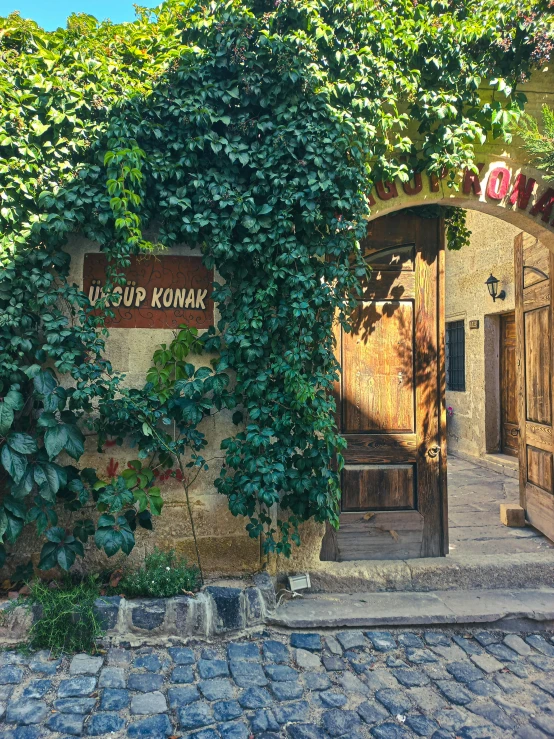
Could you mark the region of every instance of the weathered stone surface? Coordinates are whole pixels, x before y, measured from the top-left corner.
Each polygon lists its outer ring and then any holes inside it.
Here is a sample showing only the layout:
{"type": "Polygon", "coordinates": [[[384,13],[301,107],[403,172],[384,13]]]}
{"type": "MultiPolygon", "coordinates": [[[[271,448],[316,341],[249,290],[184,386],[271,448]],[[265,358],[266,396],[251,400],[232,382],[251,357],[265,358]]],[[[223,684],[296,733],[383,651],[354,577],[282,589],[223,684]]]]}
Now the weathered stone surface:
{"type": "Polygon", "coordinates": [[[167,710],[167,706],[165,697],[160,691],[155,691],[150,693],[141,693],[132,697],[130,711],[134,715],[149,715],[162,713],[167,710]]]}
{"type": "Polygon", "coordinates": [[[276,706],[272,711],[273,714],[276,720],[279,724],[286,724],[290,722],[306,722],[309,714],[309,704],[305,701],[295,701],[297,702],[284,703],[276,706]]]}
{"type": "Polygon", "coordinates": [[[168,648],[168,652],[171,658],[176,664],[183,665],[193,665],[195,661],[193,650],[189,648],[179,647],[168,648]]]}
{"type": "Polygon", "coordinates": [[[480,655],[472,655],[471,659],[484,673],[490,674],[498,671],[504,669],[504,664],[498,661],[495,657],[485,654],[480,655]]]}
{"type": "Polygon", "coordinates": [[[234,700],[230,700],[228,701],[223,701],[217,702],[213,705],[214,717],[217,722],[227,722],[242,716],[243,710],[238,702],[234,700]]]}
{"type": "Polygon", "coordinates": [[[368,644],[361,631],[344,631],[336,634],[336,637],[344,650],[363,648],[367,647],[368,644]]]}
{"type": "Polygon", "coordinates": [[[53,708],[61,713],[82,714],[82,715],[91,713],[96,703],[96,698],[68,698],[64,699],[59,699],[53,702],[53,708]]]}
{"type": "Polygon", "coordinates": [[[142,601],[135,601],[132,608],[132,624],[136,627],[145,630],[150,631],[155,629],[161,627],[164,621],[166,609],[166,602],[162,599],[150,599],[142,601]]]}
{"type": "Polygon", "coordinates": [[[288,662],[290,653],[288,647],[279,641],[273,640],[267,640],[263,642],[263,655],[266,660],[271,662],[284,664],[288,662]]]}
{"type": "Polygon", "coordinates": [[[325,735],[322,729],[316,725],[307,723],[308,724],[291,724],[287,730],[291,739],[325,739],[325,735]]]}
{"type": "Polygon", "coordinates": [[[101,669],[103,662],[103,657],[90,656],[86,654],[77,654],[72,658],[70,665],[70,675],[96,675],[101,669]]]}
{"type": "Polygon", "coordinates": [[[265,667],[265,671],[269,678],[274,681],[281,682],[294,681],[298,679],[298,672],[292,668],[286,665],[278,665],[270,664],[265,667]]]}
{"type": "Polygon", "coordinates": [[[341,671],[346,669],[346,664],[345,660],[337,656],[324,656],[322,660],[324,666],[327,671],[332,672],[341,671]]]}
{"type": "Polygon", "coordinates": [[[251,687],[244,691],[239,698],[239,702],[242,707],[248,709],[257,709],[266,707],[272,704],[272,699],[268,691],[263,688],[251,687]]]}
{"type": "Polygon", "coordinates": [[[23,671],[21,668],[12,666],[7,666],[0,669],[0,685],[13,684],[19,684],[23,677],[23,671]]]}
{"type": "Polygon", "coordinates": [[[94,608],[103,630],[108,631],[115,628],[117,624],[118,617],[121,600],[120,596],[103,596],[95,601],[94,608]]]}
{"type": "Polygon", "coordinates": [[[458,705],[465,705],[469,703],[473,700],[472,696],[458,683],[453,681],[437,681],[437,686],[449,702],[458,705]]]}
{"type": "Polygon", "coordinates": [[[130,695],[129,691],[120,689],[105,689],[102,693],[100,708],[103,711],[115,711],[127,708],[130,703],[130,695]]]}
{"type": "Polygon", "coordinates": [[[326,674],[316,673],[305,673],[303,677],[304,683],[308,690],[314,691],[327,690],[331,686],[331,682],[329,678],[326,674]]]}
{"type": "Polygon", "coordinates": [[[198,672],[201,679],[208,679],[225,676],[229,675],[229,668],[226,661],[217,659],[212,659],[208,660],[202,659],[198,663],[198,672]]]}
{"type": "Polygon", "coordinates": [[[170,677],[171,682],[181,684],[188,683],[192,683],[194,680],[194,673],[192,667],[187,665],[177,665],[173,670],[170,677]]]}
{"type": "Polygon", "coordinates": [[[393,715],[404,714],[408,713],[412,708],[411,701],[405,693],[399,690],[386,688],[376,691],[375,696],[378,701],[393,715]]]}
{"type": "Polygon", "coordinates": [[[200,699],[200,694],[198,690],[195,686],[186,686],[188,687],[173,688],[169,688],[167,695],[170,708],[174,709],[181,708],[200,699]]]}
{"type": "Polygon", "coordinates": [[[391,633],[384,631],[369,631],[364,634],[370,641],[375,650],[381,652],[386,652],[396,648],[397,645],[391,633]]]}
{"type": "Polygon", "coordinates": [[[349,734],[357,729],[361,723],[360,718],[357,713],[353,711],[336,709],[327,711],[323,714],[323,722],[326,732],[332,737],[337,737],[349,734]]]}
{"type": "Polygon", "coordinates": [[[329,708],[341,708],[347,704],[348,700],[344,694],[335,692],[331,690],[327,690],[320,693],[319,695],[322,705],[329,708]]]}
{"type": "Polygon", "coordinates": [[[247,625],[251,626],[261,622],[265,614],[264,601],[262,594],[258,588],[255,587],[245,588],[244,594],[246,601],[246,619],[247,625]]]}
{"type": "Polygon", "coordinates": [[[230,722],[222,723],[217,726],[218,731],[222,739],[249,739],[250,733],[245,723],[240,721],[232,721],[230,722]]]}
{"type": "Polygon", "coordinates": [[[136,669],[143,669],[150,672],[158,672],[163,671],[164,665],[157,654],[145,654],[144,655],[140,655],[133,660],[133,667],[136,669]]]}
{"type": "Polygon", "coordinates": [[[159,739],[159,737],[169,736],[173,734],[173,728],[168,716],[165,713],[160,715],[153,716],[130,724],[127,730],[128,736],[132,739],[159,739]]]}
{"type": "MultiPolygon", "coordinates": [[[[250,663],[242,661],[232,660],[230,666],[231,675],[238,686],[242,688],[257,687],[262,687],[268,684],[268,680],[260,664],[256,663],[250,663]]],[[[276,664],[276,667],[281,666],[276,664]]]]}
{"type": "Polygon", "coordinates": [[[292,647],[312,651],[321,651],[322,647],[322,641],[319,634],[311,633],[293,633],[290,637],[290,643],[292,647]]]}
{"type": "Polygon", "coordinates": [[[50,660],[46,657],[42,659],[37,658],[30,660],[29,667],[32,671],[47,675],[54,675],[61,663],[61,660],[50,660]]]}
{"type": "MultiPolygon", "coordinates": [[[[61,713],[50,716],[44,724],[53,731],[74,736],[81,736],[83,729],[84,718],[82,715],[61,713]]],[[[93,720],[98,717],[93,717],[93,720]]]]}
{"type": "Polygon", "coordinates": [[[33,698],[42,698],[52,687],[52,681],[47,679],[32,680],[27,687],[23,691],[21,697],[26,699],[33,698]]]}
{"type": "Polygon", "coordinates": [[[61,681],[58,690],[58,698],[81,697],[87,697],[95,690],[97,682],[96,677],[90,676],[80,676],[61,681]]]}
{"type": "Polygon", "coordinates": [[[179,723],[181,728],[185,730],[189,730],[211,725],[215,722],[213,711],[209,704],[200,701],[192,704],[178,711],[179,723]]]}
{"type": "Polygon", "coordinates": [[[260,652],[257,644],[245,642],[247,643],[230,643],[227,648],[227,658],[230,660],[260,661],[260,652]]]}
{"type": "Polygon", "coordinates": [[[117,667],[106,667],[101,671],[99,679],[99,687],[112,688],[124,688],[126,683],[125,672],[123,668],[117,667]]]}
{"type": "Polygon", "coordinates": [[[130,650],[119,648],[111,647],[108,652],[107,661],[108,665],[113,665],[124,666],[130,663],[132,657],[131,656],[130,650]]]}
{"type": "Polygon", "coordinates": [[[540,652],[546,656],[550,657],[554,657],[554,645],[546,641],[544,637],[540,635],[533,634],[527,636],[526,639],[527,643],[540,652]]]}
{"type": "Polygon", "coordinates": [[[387,712],[376,703],[372,701],[373,702],[364,702],[357,707],[357,711],[365,723],[370,725],[381,722],[387,719],[389,715],[387,712]]]}
{"type": "Polygon", "coordinates": [[[128,679],[128,685],[129,689],[145,693],[152,692],[160,690],[163,684],[163,676],[161,675],[137,673],[132,673],[128,679]]]}
{"type": "Polygon", "coordinates": [[[235,690],[231,681],[227,678],[216,678],[209,680],[205,680],[198,683],[198,686],[202,694],[206,699],[211,701],[218,700],[227,700],[235,697],[235,690]]]}
{"type": "Polygon", "coordinates": [[[44,720],[48,713],[48,708],[44,702],[30,699],[12,702],[8,703],[6,714],[6,722],[25,725],[32,724],[37,724],[44,720]]]}
{"type": "Polygon", "coordinates": [[[282,701],[299,699],[303,696],[304,690],[300,682],[296,681],[289,681],[287,682],[275,682],[271,684],[271,691],[276,698],[282,701]]]}
{"type": "Polygon", "coordinates": [[[453,662],[446,665],[446,669],[454,678],[460,682],[471,682],[483,678],[484,674],[483,672],[470,662],[453,662]]]}
{"type": "Polygon", "coordinates": [[[405,687],[420,687],[429,684],[430,681],[428,676],[424,673],[418,670],[412,669],[397,669],[393,671],[393,673],[397,680],[405,687]]]}
{"type": "Polygon", "coordinates": [[[494,683],[489,680],[481,680],[475,681],[467,684],[467,686],[471,692],[482,697],[488,697],[497,695],[501,693],[500,687],[494,683]]]}
{"type": "Polygon", "coordinates": [[[242,606],[242,590],[237,588],[209,586],[206,590],[213,600],[214,604],[216,619],[216,632],[220,632],[230,630],[238,630],[246,626],[244,610],[242,606]]]}
{"type": "Polygon", "coordinates": [[[117,714],[111,713],[98,713],[92,717],[87,725],[87,734],[93,736],[103,736],[120,731],[125,725],[125,720],[117,714]]]}
{"type": "Polygon", "coordinates": [[[312,669],[321,667],[321,660],[319,656],[315,653],[311,652],[307,650],[299,649],[295,649],[295,661],[298,666],[302,668],[308,669],[312,669]]]}

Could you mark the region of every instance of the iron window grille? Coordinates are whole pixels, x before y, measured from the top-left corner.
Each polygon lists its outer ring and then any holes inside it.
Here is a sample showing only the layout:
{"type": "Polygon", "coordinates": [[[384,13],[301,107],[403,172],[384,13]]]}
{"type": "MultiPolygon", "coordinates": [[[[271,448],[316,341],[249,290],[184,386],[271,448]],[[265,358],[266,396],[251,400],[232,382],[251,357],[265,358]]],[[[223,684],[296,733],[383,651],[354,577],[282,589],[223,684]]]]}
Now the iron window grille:
{"type": "Polygon", "coordinates": [[[446,323],[446,360],[447,390],[454,391],[465,391],[465,329],[464,320],[459,320],[446,323]]]}

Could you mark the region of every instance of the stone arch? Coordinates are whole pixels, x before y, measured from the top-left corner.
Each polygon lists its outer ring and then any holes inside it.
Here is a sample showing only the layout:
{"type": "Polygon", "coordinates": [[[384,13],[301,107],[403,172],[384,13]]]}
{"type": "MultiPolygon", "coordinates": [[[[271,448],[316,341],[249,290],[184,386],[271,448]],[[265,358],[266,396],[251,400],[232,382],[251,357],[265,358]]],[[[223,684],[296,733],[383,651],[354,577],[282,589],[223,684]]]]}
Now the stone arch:
{"type": "Polygon", "coordinates": [[[378,182],[370,194],[371,213],[369,221],[401,209],[435,204],[476,210],[499,218],[538,238],[554,252],[554,183],[547,182],[541,172],[529,165],[516,163],[508,157],[496,158],[477,157],[479,175],[467,170],[458,179],[458,189],[449,188],[446,180],[420,173],[407,183],[396,182],[378,182]]]}

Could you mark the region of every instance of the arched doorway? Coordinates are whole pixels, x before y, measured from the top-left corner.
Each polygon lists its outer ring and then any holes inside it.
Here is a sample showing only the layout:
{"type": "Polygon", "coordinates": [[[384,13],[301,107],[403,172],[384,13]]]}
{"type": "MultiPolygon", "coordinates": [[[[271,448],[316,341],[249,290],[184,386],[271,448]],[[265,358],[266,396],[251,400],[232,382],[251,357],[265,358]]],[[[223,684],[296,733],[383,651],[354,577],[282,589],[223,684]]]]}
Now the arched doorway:
{"type": "MultiPolygon", "coordinates": [[[[370,221],[364,253],[373,270],[372,283],[368,284],[354,314],[352,334],[340,332],[337,349],[343,371],[337,395],[339,425],[348,442],[342,474],[343,499],[339,533],[328,530],[321,552],[322,560],[386,559],[440,556],[448,553],[448,527],[445,383],[445,324],[444,241],[439,220],[419,219],[415,214],[399,213],[370,221]]],[[[518,341],[518,385],[519,440],[521,502],[532,524],[554,538],[554,521],[552,459],[552,318],[550,277],[553,256],[545,245],[532,238],[531,243],[516,243],[516,281],[519,286],[517,323],[518,341]]],[[[533,230],[544,235],[552,247],[551,233],[535,222],[533,230]]],[[[476,201],[477,209],[499,211],[498,207],[476,201]]]]}

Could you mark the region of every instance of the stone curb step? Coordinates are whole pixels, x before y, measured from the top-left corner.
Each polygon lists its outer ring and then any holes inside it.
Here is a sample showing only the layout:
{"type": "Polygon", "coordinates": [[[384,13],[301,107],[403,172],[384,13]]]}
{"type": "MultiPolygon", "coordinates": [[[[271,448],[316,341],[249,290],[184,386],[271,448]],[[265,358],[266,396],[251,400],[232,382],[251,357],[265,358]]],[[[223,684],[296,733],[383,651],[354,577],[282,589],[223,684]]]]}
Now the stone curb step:
{"type": "Polygon", "coordinates": [[[545,587],[537,589],[488,590],[412,592],[312,594],[282,603],[266,620],[266,624],[293,629],[388,626],[409,626],[439,624],[446,625],[484,623],[491,623],[509,620],[530,620],[536,622],[554,622],[554,588],[545,587]]]}
{"type": "Polygon", "coordinates": [[[554,549],[546,551],[529,553],[489,555],[450,555],[446,557],[403,560],[390,560],[326,562],[308,568],[313,592],[336,593],[400,591],[422,592],[444,590],[503,589],[554,587],[554,549]]]}
{"type": "MultiPolygon", "coordinates": [[[[253,576],[253,584],[243,588],[237,587],[209,585],[201,592],[193,596],[180,596],[169,598],[145,598],[130,600],[117,596],[102,596],[95,601],[95,610],[107,637],[139,644],[146,638],[161,641],[172,636],[186,637],[197,636],[205,638],[229,632],[236,632],[265,623],[267,616],[275,607],[275,591],[272,579],[267,573],[261,573],[253,576]]],[[[6,602],[0,605],[0,643],[15,643],[26,638],[34,620],[40,615],[37,610],[6,602]]]]}

